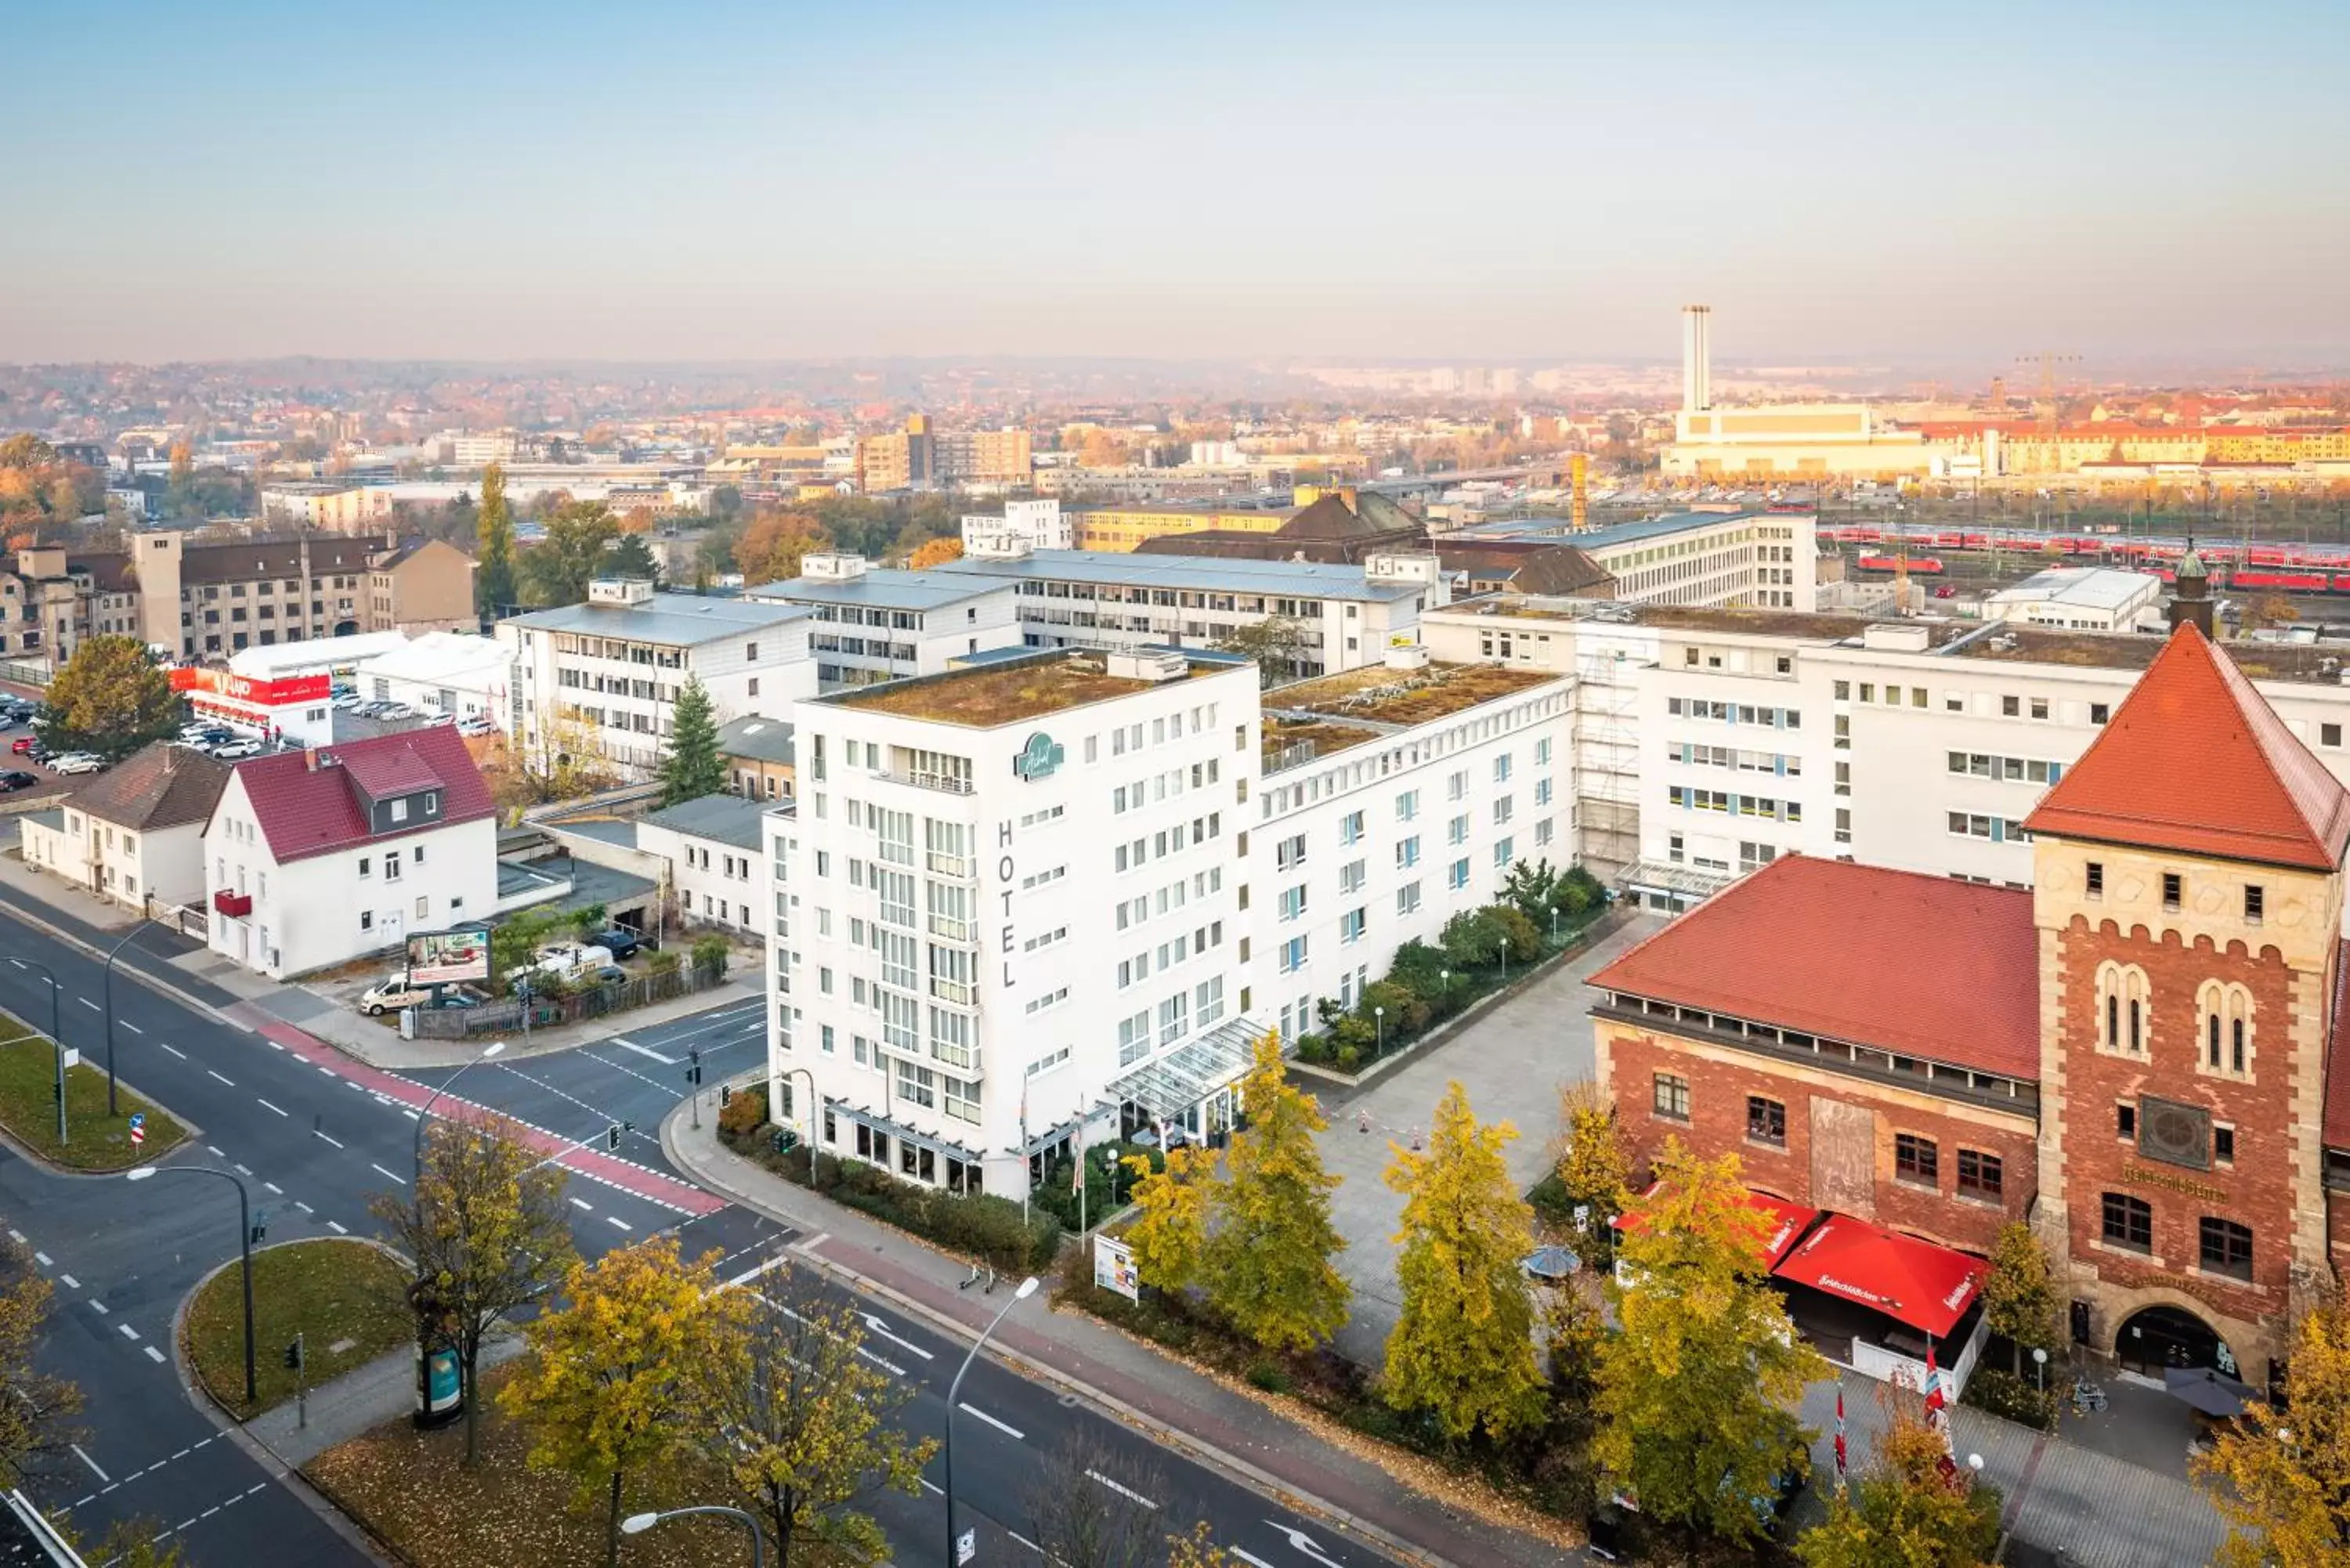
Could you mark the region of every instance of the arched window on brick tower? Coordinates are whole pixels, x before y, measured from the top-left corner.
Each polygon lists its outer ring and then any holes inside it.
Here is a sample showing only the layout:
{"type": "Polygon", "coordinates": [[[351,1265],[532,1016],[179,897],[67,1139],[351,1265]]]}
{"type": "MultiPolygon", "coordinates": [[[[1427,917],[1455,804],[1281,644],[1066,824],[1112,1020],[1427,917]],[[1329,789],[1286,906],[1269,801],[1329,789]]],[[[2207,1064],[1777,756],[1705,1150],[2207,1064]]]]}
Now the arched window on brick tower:
{"type": "Polygon", "coordinates": [[[2095,976],[2100,1046],[2106,1051],[2136,1055],[2145,1055],[2151,1025],[2151,987],[2146,971],[2139,966],[2109,960],[2098,965],[2095,976]]]}
{"type": "Polygon", "coordinates": [[[2203,1072],[2241,1077],[2251,1074],[2252,1037],[2256,1004],[2251,991],[2241,983],[2207,980],[2198,991],[2199,1036],[2202,1044],[2201,1065],[2203,1072]]]}

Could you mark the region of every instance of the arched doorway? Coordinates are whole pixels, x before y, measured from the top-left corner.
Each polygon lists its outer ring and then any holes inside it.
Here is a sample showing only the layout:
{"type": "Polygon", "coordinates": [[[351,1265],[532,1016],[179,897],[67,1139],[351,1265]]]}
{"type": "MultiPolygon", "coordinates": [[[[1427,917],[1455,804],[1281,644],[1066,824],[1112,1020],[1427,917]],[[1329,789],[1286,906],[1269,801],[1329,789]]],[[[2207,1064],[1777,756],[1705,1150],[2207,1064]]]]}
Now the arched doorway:
{"type": "Polygon", "coordinates": [[[2193,1313],[2173,1305],[2158,1304],[2145,1308],[2125,1320],[2116,1336],[2115,1352],[2117,1361],[2126,1368],[2158,1377],[2166,1368],[2213,1367],[2229,1376],[2241,1376],[2235,1356],[2220,1334],[2193,1313]]]}

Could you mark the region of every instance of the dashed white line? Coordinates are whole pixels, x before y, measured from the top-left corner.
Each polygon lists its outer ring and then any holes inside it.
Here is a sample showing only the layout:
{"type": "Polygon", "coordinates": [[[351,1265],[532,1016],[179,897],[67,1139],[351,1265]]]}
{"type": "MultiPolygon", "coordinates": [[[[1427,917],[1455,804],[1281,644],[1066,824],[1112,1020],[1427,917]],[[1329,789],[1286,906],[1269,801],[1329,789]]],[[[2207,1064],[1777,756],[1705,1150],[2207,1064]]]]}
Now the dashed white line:
{"type": "Polygon", "coordinates": [[[78,1281],[69,1273],[59,1272],[58,1281],[69,1290],[77,1290],[80,1289],[78,1281]]]}
{"type": "Polygon", "coordinates": [[[94,1298],[89,1298],[88,1303],[92,1309],[101,1315],[107,1315],[109,1310],[104,1303],[94,1298]]]}
{"type": "Polygon", "coordinates": [[[256,1102],[264,1107],[282,1116],[288,1116],[290,1114],[264,1098],[256,1097],[256,1102]]]}
{"type": "Polygon", "coordinates": [[[315,1214],[315,1210],[306,1202],[296,1200],[295,1206],[306,1214],[315,1214]]]}
{"type": "Polygon", "coordinates": [[[574,1197],[569,1199],[572,1204],[582,1211],[592,1212],[592,1206],[583,1200],[574,1197]]]}
{"type": "Polygon", "coordinates": [[[1142,1494],[1089,1468],[1086,1472],[1087,1476],[1109,1490],[1155,1511],[1159,1508],[1159,1504],[1142,1494]]]}
{"type": "Polygon", "coordinates": [[[381,1166],[371,1162],[371,1168],[380,1174],[403,1186],[407,1184],[405,1179],[381,1166]]]}
{"type": "Polygon", "coordinates": [[[338,1234],[346,1235],[349,1233],[346,1228],[338,1222],[329,1220],[327,1223],[330,1229],[338,1234]]]}
{"type": "Polygon", "coordinates": [[[273,1049],[283,1053],[286,1049],[283,1044],[275,1040],[267,1042],[273,1049]]]}
{"type": "Polygon", "coordinates": [[[606,1216],[608,1223],[624,1231],[632,1231],[632,1227],[626,1221],[615,1216],[606,1216]]]}
{"type": "Polygon", "coordinates": [[[88,1454],[78,1444],[68,1444],[71,1450],[98,1478],[103,1483],[110,1482],[111,1479],[88,1454]]]}
{"type": "Polygon", "coordinates": [[[99,1004],[86,998],[78,998],[81,1004],[94,1011],[102,1011],[99,1004]]]}
{"type": "Polygon", "coordinates": [[[248,1177],[254,1176],[254,1172],[242,1163],[234,1165],[234,1168],[238,1174],[248,1177]]]}
{"type": "Polygon", "coordinates": [[[140,1337],[137,1330],[131,1325],[126,1323],[118,1325],[119,1330],[126,1337],[135,1341],[140,1337]]]}
{"type": "Polygon", "coordinates": [[[265,1189],[274,1194],[283,1196],[283,1189],[274,1182],[264,1181],[265,1189]]]}
{"type": "Polygon", "coordinates": [[[234,1081],[222,1075],[215,1070],[206,1069],[209,1075],[226,1085],[232,1087],[235,1086],[234,1081]]]}
{"type": "Polygon", "coordinates": [[[1024,1433],[968,1402],[959,1402],[958,1407],[961,1410],[997,1428],[1017,1440],[1024,1440],[1024,1433]]]}
{"type": "Polygon", "coordinates": [[[159,1042],[159,1047],[168,1052],[174,1056],[183,1060],[188,1059],[186,1054],[165,1043],[159,1042]]]}
{"type": "Polygon", "coordinates": [[[44,1252],[36,1251],[33,1254],[37,1263],[45,1268],[53,1266],[53,1260],[44,1252]]]}
{"type": "Polygon", "coordinates": [[[224,1151],[216,1146],[208,1145],[205,1146],[208,1151],[216,1158],[225,1158],[224,1151]]]}
{"type": "Polygon", "coordinates": [[[165,1362],[166,1358],[163,1353],[156,1346],[150,1345],[143,1347],[146,1355],[152,1360],[159,1364],[165,1362]]]}
{"type": "Polygon", "coordinates": [[[19,1231],[11,1229],[6,1232],[12,1240],[19,1245],[28,1245],[27,1238],[19,1231]]]}
{"type": "Polygon", "coordinates": [[[140,1027],[127,1020],[118,1020],[121,1027],[132,1033],[143,1035],[144,1032],[140,1027]]]}
{"type": "Polygon", "coordinates": [[[320,1130],[314,1129],[314,1136],[339,1149],[345,1147],[341,1142],[320,1130]]]}

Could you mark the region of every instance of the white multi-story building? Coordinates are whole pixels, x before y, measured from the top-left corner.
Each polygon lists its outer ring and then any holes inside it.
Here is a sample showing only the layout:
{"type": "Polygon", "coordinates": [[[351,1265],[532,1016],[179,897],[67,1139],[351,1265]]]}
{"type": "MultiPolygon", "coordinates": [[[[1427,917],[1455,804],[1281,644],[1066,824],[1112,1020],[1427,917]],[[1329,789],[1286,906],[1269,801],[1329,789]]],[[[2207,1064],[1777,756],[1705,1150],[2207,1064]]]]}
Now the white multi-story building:
{"type": "Polygon", "coordinates": [[[1982,618],[2070,630],[2126,631],[2161,625],[2161,603],[2165,590],[2161,577],[2152,574],[2098,567],[2058,566],[2037,572],[2012,586],[1986,595],[1979,606],[1982,618]]]}
{"type": "Polygon", "coordinates": [[[1381,664],[1389,648],[1415,643],[1419,615],[1449,601],[1449,591],[1436,555],[1418,553],[1374,554],[1362,566],[1232,560],[1079,550],[1041,550],[995,556],[969,556],[936,570],[1012,581],[1019,587],[1018,612],[1024,641],[1031,648],[1100,648],[1128,650],[1154,647],[1207,647],[1277,615],[1298,628],[1291,657],[1298,675],[1311,676],[1381,664]]]}
{"type": "Polygon", "coordinates": [[[951,659],[1021,644],[1016,585],[933,572],[874,567],[854,554],[816,554],[804,557],[801,576],[750,589],[752,599],[806,607],[815,618],[807,633],[820,691],[943,672],[951,659]]]}
{"type": "Polygon", "coordinates": [[[1452,915],[1493,902],[1513,864],[1549,859],[1561,868],[1572,858],[1569,680],[1560,676],[1487,663],[1430,664],[1423,649],[1398,649],[1388,666],[1277,687],[1263,693],[1265,759],[1249,855],[1259,1007],[1288,1040],[1315,1028],[1315,1003],[1326,997],[1350,1008],[1408,940],[1434,941],[1452,915]]]}
{"type": "Polygon", "coordinates": [[[276,980],[301,974],[403,944],[407,934],[492,919],[498,894],[495,809],[488,789],[454,728],[438,725],[336,745],[258,757],[238,763],[220,794],[203,835],[211,949],[276,980]]]}
{"type": "Polygon", "coordinates": [[[807,644],[813,612],[800,605],[658,592],[648,582],[596,581],[586,603],[519,616],[497,623],[496,637],[515,655],[516,677],[504,726],[533,757],[550,756],[573,745],[589,745],[621,773],[639,779],[652,776],[666,752],[678,694],[691,675],[709,692],[720,724],[751,712],[782,715],[793,701],[816,691],[816,667],[807,644]]]}
{"type": "Polygon", "coordinates": [[[1002,515],[965,514],[961,518],[961,536],[970,555],[1001,556],[1041,550],[1072,550],[1077,547],[1075,519],[1063,514],[1059,498],[1006,501],[1002,515]]]}
{"type": "Polygon", "coordinates": [[[484,719],[504,727],[514,716],[515,655],[512,647],[495,639],[467,633],[433,631],[359,660],[353,674],[359,694],[370,700],[403,701],[422,712],[446,714],[461,720],[484,719]]]}
{"type": "Polygon", "coordinates": [[[762,803],[731,794],[712,794],[649,813],[635,823],[634,848],[666,864],[666,879],[681,921],[754,934],[764,933],[773,901],[774,882],[769,862],[762,851],[762,803]]]}
{"type": "Polygon", "coordinates": [[[1482,524],[1462,532],[1463,539],[1527,540],[1556,537],[1581,548],[1617,579],[1617,597],[1626,601],[1695,607],[1783,608],[1809,612],[1817,605],[1816,514],[1724,509],[1681,512],[1575,532],[1565,518],[1544,517],[1482,524]]]}
{"type": "Polygon", "coordinates": [[[882,1165],[911,1181],[1017,1196],[1082,1127],[1089,1142],[1162,1120],[1213,1139],[1230,1126],[1233,1085],[1250,1062],[1249,826],[1259,768],[1258,673],[1246,660],[1163,650],[1140,654],[1048,652],[987,657],[947,673],[799,702],[793,713],[800,774],[796,816],[766,817],[779,873],[770,1059],[780,1112],[828,1152],[882,1165]]]}

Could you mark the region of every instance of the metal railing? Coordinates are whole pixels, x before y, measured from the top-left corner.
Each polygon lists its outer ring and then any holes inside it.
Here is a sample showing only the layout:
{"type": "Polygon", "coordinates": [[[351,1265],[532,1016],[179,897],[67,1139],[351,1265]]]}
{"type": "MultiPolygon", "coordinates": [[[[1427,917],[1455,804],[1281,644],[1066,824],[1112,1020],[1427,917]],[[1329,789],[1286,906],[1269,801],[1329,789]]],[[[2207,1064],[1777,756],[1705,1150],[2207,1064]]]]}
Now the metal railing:
{"type": "MultiPolygon", "coordinates": [[[[532,1026],[544,1027],[598,1018],[717,988],[726,978],[723,968],[687,965],[666,974],[649,973],[560,994],[536,994],[530,1002],[532,1026]]],[[[419,1037],[459,1039],[515,1029],[521,1026],[523,1003],[508,997],[470,1008],[434,1008],[416,1010],[414,1028],[419,1037]]]]}

